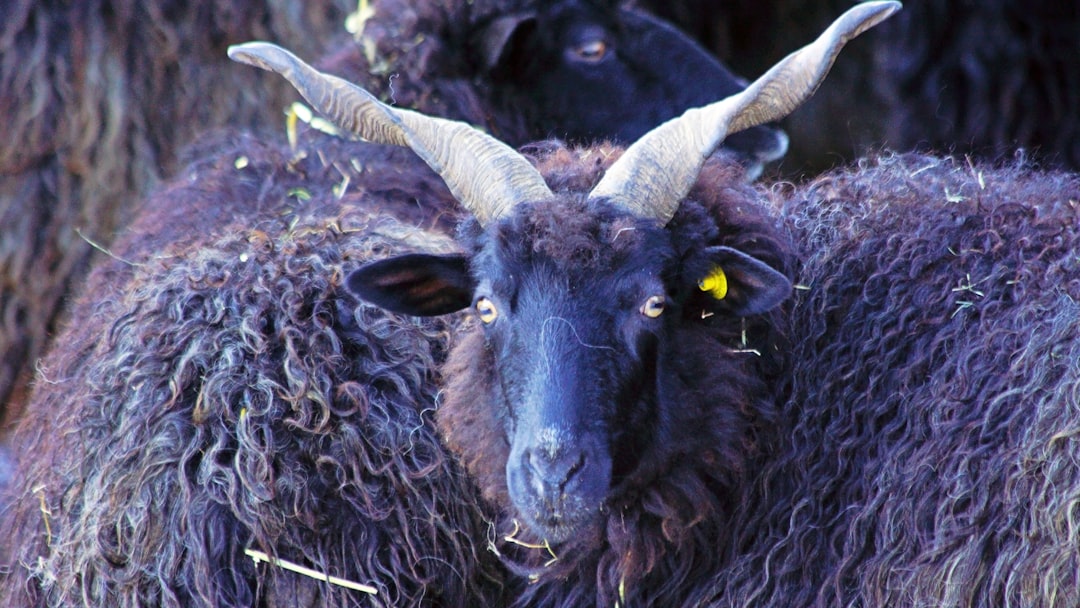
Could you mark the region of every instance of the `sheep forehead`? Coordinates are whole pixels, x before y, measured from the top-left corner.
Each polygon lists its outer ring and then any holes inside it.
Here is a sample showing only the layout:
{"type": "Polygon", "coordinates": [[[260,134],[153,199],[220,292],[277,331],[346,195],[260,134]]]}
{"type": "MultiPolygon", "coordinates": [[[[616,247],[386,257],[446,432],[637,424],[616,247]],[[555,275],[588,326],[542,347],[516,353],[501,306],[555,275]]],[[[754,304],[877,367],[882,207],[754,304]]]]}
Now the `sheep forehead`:
{"type": "Polygon", "coordinates": [[[663,259],[670,247],[665,231],[652,220],[643,219],[615,208],[603,202],[565,198],[519,206],[514,215],[500,226],[499,245],[511,259],[528,260],[542,259],[571,274],[611,270],[638,258],[663,259]]]}

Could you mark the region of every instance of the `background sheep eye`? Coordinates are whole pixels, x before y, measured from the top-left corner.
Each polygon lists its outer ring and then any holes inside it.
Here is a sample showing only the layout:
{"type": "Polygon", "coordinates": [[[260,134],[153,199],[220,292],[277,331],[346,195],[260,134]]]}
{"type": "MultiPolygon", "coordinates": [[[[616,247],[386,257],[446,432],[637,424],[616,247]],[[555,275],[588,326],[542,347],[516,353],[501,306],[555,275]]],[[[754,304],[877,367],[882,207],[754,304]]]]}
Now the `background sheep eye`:
{"type": "Polygon", "coordinates": [[[606,44],[603,40],[597,39],[580,44],[572,48],[573,56],[580,60],[591,63],[595,63],[601,61],[607,54],[608,48],[606,44]]]}
{"type": "Polygon", "coordinates": [[[644,315],[650,318],[656,318],[660,316],[664,310],[665,306],[665,300],[664,296],[658,295],[650,296],[639,310],[644,315]]]}
{"type": "Polygon", "coordinates": [[[498,317],[498,313],[497,309],[492,301],[485,297],[480,297],[475,304],[475,309],[481,321],[486,324],[490,324],[498,317]]]}

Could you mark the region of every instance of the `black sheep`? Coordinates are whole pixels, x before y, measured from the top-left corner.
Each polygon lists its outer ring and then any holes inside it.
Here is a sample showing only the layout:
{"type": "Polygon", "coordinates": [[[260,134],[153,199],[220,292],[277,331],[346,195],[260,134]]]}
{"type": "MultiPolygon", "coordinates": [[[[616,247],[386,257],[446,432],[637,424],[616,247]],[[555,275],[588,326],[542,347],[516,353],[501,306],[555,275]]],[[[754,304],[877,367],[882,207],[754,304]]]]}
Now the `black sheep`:
{"type": "Polygon", "coordinates": [[[542,154],[537,168],[469,127],[389,108],[339,79],[318,74],[279,48],[259,44],[234,49],[236,58],[282,73],[317,107],[329,112],[345,129],[382,142],[408,145],[443,176],[453,194],[476,218],[458,229],[462,255],[398,255],[363,267],[349,276],[346,285],[363,299],[401,313],[436,316],[471,308],[478,320],[459,337],[444,369],[444,402],[437,415],[444,439],[499,511],[497,551],[519,578],[514,605],[677,605],[713,586],[714,573],[732,557],[735,533],[728,525],[753,487],[753,463],[761,459],[776,421],[773,390],[785,365],[778,307],[792,287],[783,272],[791,262],[785,243],[751,189],[718,173],[691,194],[705,158],[728,131],[776,118],[814,90],[841,44],[897,9],[895,3],[868,3],[853,9],[806,51],[790,58],[741,94],[653,130],[604,170],[615,154],[601,147],[575,155],[558,150],[542,154]]]}
{"type": "MultiPolygon", "coordinates": [[[[656,165],[650,140],[686,123],[677,121],[642,138],[593,188],[593,200],[579,193],[554,197],[600,213],[566,225],[567,236],[581,239],[581,256],[558,257],[559,264],[603,264],[629,254],[651,270],[632,283],[629,321],[645,340],[662,326],[714,347],[731,357],[714,390],[747,395],[743,410],[722,414],[735,425],[710,427],[734,443],[672,472],[671,484],[650,490],[647,484],[672,461],[604,472],[605,448],[594,440],[585,474],[590,488],[546,515],[530,513],[521,534],[508,542],[510,512],[489,511],[474,483],[499,500],[480,471],[466,477],[436,436],[435,414],[464,410],[463,376],[444,383],[437,371],[454,335],[465,341],[448,370],[460,365],[478,328],[466,315],[416,321],[352,301],[340,292],[350,265],[410,252],[461,279],[461,255],[437,227],[450,205],[431,172],[411,172],[411,152],[304,132],[296,150],[247,138],[213,145],[223,152],[197,164],[148,203],[73,309],[75,319],[42,364],[33,401],[14,438],[19,468],[2,517],[8,540],[0,599],[10,605],[206,605],[526,604],[545,596],[564,602],[672,600],[706,584],[716,558],[711,541],[726,538],[723,515],[745,472],[738,464],[757,450],[751,437],[769,417],[760,389],[775,353],[760,361],[739,351],[745,314],[748,340],[769,342],[775,305],[787,294],[788,280],[766,262],[784,267],[784,247],[736,167],[719,168],[699,199],[675,215],[674,206],[692,186],[700,166],[682,172],[681,192],[667,193],[663,211],[630,209],[649,195],[634,167],[656,165]],[[611,499],[626,502],[626,525],[643,533],[613,534],[631,555],[586,545],[596,532],[604,479],[644,488],[640,504],[629,491],[611,499]],[[249,549],[378,589],[374,598],[249,560],[249,549]],[[555,541],[574,535],[584,548],[542,573],[543,555],[514,546],[547,531],[555,541]],[[722,263],[728,289],[697,290],[695,276],[705,271],[720,280],[714,264],[722,263]],[[537,570],[537,586],[507,575],[503,565],[537,570]],[[634,248],[653,243],[669,248],[658,257],[634,248]],[[709,491],[684,512],[684,499],[697,490],[709,491]],[[690,286],[663,299],[663,289],[690,286]],[[608,237],[597,249],[593,236],[608,237]]],[[[342,125],[381,142],[411,145],[481,223],[490,221],[495,210],[474,208],[475,197],[496,193],[537,199],[513,213],[526,224],[552,208],[550,189],[530,162],[470,126],[387,107],[339,80],[345,95],[362,98],[358,113],[316,95],[315,106],[339,109],[342,125]],[[449,130],[455,146],[428,140],[432,128],[449,130]],[[487,167],[475,181],[464,168],[487,167]]],[[[777,118],[814,88],[845,39],[896,9],[891,3],[863,6],[812,47],[746,91],[703,112],[733,119],[732,131],[777,118]],[[778,81],[794,80],[793,99],[775,95],[778,81]]],[[[582,153],[573,170],[560,153],[544,154],[555,189],[592,183],[615,153],[601,146],[582,153]]],[[[286,61],[278,69],[305,71],[266,44],[234,50],[237,57],[286,61]]],[[[413,296],[428,295],[442,313],[462,304],[461,290],[436,293],[415,282],[413,296]]],[[[668,419],[674,437],[687,435],[682,415],[641,412],[644,423],[668,419]]],[[[678,156],[704,161],[724,134],[701,124],[714,140],[678,156]]],[[[471,221],[461,243],[484,241],[471,221]]],[[[537,234],[551,236],[562,227],[549,225],[537,234]]]]}

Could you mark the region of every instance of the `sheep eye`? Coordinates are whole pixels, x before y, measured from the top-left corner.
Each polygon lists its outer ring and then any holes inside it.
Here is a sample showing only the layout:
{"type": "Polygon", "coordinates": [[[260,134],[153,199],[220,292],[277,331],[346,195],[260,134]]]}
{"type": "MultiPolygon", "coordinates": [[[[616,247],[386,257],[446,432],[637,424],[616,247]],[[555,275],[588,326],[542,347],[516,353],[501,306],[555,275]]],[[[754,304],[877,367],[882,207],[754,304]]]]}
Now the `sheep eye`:
{"type": "Polygon", "coordinates": [[[661,295],[655,295],[648,298],[645,303],[641,306],[640,311],[642,314],[650,318],[656,318],[660,316],[664,310],[665,306],[665,298],[661,295]]]}
{"type": "Polygon", "coordinates": [[[581,44],[576,46],[572,49],[573,56],[582,61],[590,63],[596,63],[602,60],[607,54],[608,48],[606,43],[602,40],[596,39],[581,44]]]}
{"type": "Polygon", "coordinates": [[[495,321],[498,316],[498,310],[492,301],[486,297],[479,297],[474,306],[477,313],[481,321],[485,324],[489,324],[495,321]]]}

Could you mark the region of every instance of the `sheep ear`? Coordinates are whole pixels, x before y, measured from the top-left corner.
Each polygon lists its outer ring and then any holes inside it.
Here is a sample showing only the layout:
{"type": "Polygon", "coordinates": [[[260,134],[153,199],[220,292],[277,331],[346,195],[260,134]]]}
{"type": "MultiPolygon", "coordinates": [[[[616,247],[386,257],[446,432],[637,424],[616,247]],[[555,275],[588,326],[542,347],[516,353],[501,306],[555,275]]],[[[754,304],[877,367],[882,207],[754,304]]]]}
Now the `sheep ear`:
{"type": "Polygon", "coordinates": [[[511,40],[516,32],[525,24],[535,21],[536,16],[535,12],[499,16],[482,29],[477,39],[478,50],[486,70],[491,71],[498,67],[504,57],[511,40]]]}
{"type": "Polygon", "coordinates": [[[694,285],[690,285],[691,292],[700,292],[707,312],[725,311],[736,316],[744,316],[762,313],[772,309],[784,301],[790,294],[792,286],[787,277],[760,260],[730,247],[714,246],[705,249],[690,259],[684,268],[683,276],[694,285]]]}
{"type": "Polygon", "coordinates": [[[468,273],[466,257],[462,255],[450,255],[408,254],[369,263],[350,273],[346,279],[346,287],[352,294],[365,301],[393,312],[417,316],[432,316],[452,313],[467,307],[471,304],[474,283],[468,273]]]}

